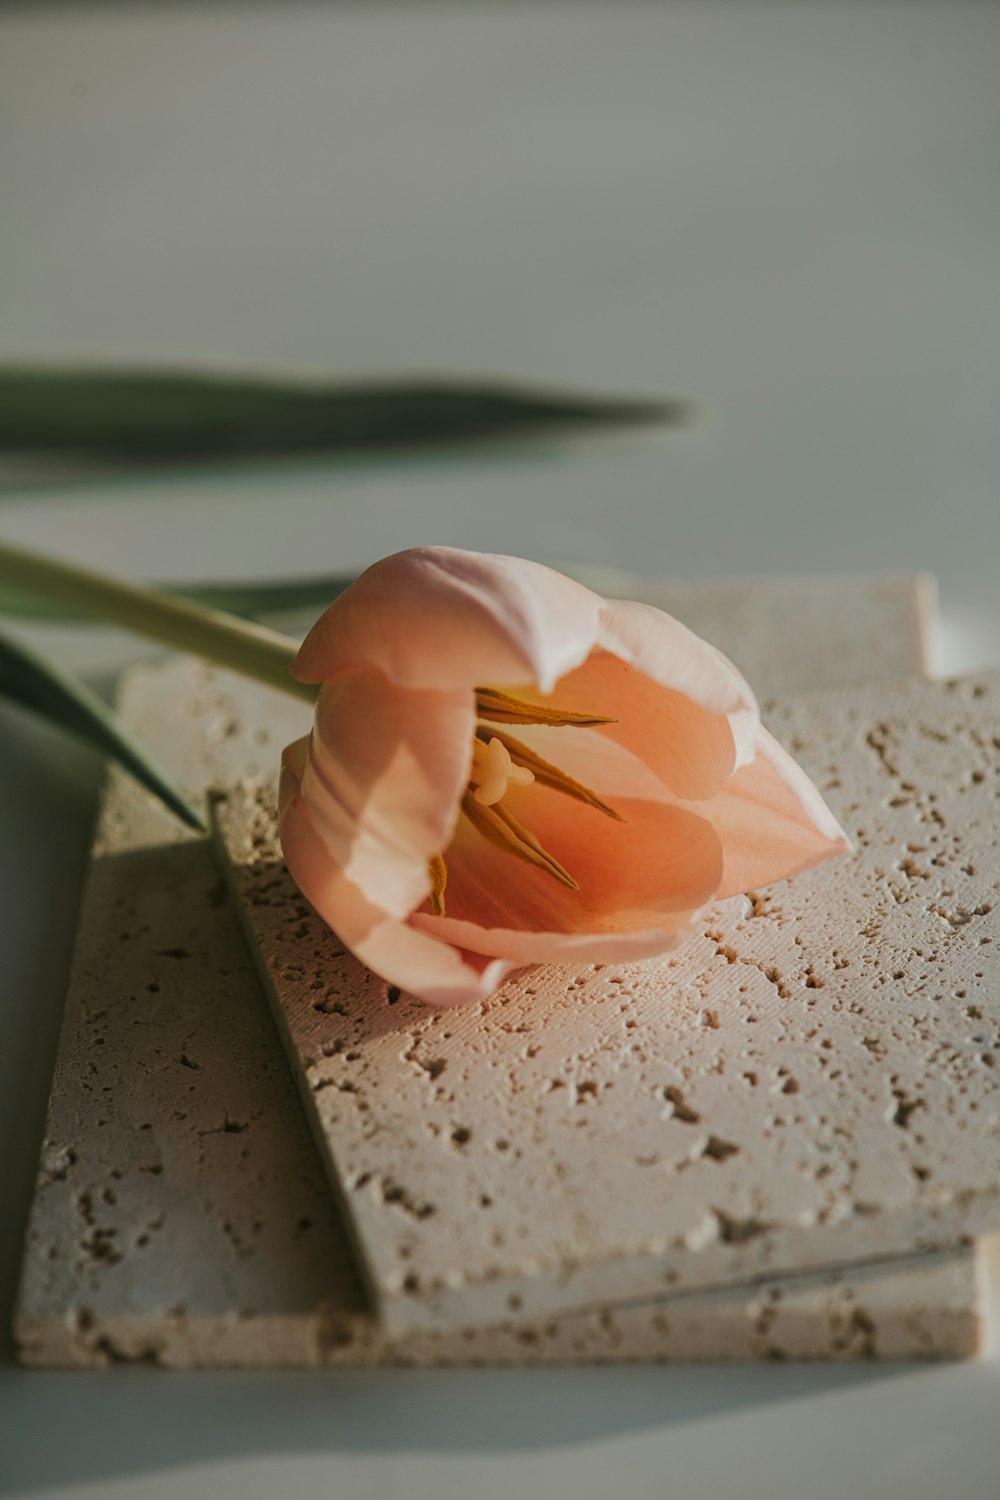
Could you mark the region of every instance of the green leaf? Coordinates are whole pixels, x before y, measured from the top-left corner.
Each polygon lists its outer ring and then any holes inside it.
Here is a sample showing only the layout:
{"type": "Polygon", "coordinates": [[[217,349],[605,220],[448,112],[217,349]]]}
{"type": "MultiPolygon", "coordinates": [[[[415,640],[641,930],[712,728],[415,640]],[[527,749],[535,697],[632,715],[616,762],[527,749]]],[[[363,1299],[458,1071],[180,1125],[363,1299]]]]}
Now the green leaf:
{"type": "MultiPolygon", "coordinates": [[[[318,614],[354,581],[354,574],[270,583],[257,582],[215,583],[158,586],[161,592],[247,619],[258,619],[268,615],[313,610],[318,614]]],[[[0,614],[15,618],[61,624],[99,624],[92,614],[77,610],[66,604],[0,583],[0,614]]]]}
{"type": "Polygon", "coordinates": [[[430,380],[357,384],[251,379],[193,373],[0,366],[0,450],[147,460],[226,459],[245,455],[360,452],[531,434],[559,430],[683,421],[689,410],[685,401],[608,398],[489,382],[430,380]]]}
{"type": "Polygon", "coordinates": [[[205,832],[203,820],[181,793],[153,764],[143,751],[132,741],[116,716],[87,686],[19,643],[0,637],[0,695],[38,714],[87,741],[96,748],[115,759],[138,781],[157,797],[186,824],[200,832],[205,832]]]}

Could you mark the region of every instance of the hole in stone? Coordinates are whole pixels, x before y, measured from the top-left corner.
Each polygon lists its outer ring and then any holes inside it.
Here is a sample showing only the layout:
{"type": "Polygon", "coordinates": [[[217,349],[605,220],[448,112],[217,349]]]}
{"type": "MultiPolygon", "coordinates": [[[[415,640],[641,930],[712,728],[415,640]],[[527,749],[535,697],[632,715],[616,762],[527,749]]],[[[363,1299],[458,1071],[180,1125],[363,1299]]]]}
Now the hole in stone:
{"type": "Polygon", "coordinates": [[[698,1112],[688,1105],[680,1089],[672,1085],[665,1085],[662,1092],[664,1099],[673,1106],[670,1118],[676,1119],[678,1122],[693,1125],[699,1123],[701,1118],[698,1112]]]}
{"type": "Polygon", "coordinates": [[[713,1135],[708,1140],[703,1150],[702,1155],[716,1161],[721,1162],[738,1153],[740,1148],[734,1143],[713,1135]]]}

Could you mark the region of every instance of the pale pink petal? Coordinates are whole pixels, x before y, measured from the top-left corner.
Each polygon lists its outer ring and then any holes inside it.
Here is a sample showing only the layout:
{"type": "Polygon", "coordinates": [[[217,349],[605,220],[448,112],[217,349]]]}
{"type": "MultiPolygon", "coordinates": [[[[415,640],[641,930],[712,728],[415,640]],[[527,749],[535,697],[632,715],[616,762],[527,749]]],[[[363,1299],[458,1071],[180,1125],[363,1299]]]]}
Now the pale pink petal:
{"type": "Polygon", "coordinates": [[[545,700],[560,708],[614,718],[615,722],[587,731],[621,745],[646,766],[679,798],[696,801],[712,797],[732,772],[738,753],[730,719],[724,714],[711,711],[678,690],[666,687],[607,650],[596,649],[581,666],[561,679],[554,694],[545,700]]]}
{"type": "Polygon", "coordinates": [[[576,963],[632,962],[657,956],[681,945],[689,935],[698,911],[687,914],[674,926],[618,933],[598,932],[535,932],[512,928],[485,928],[467,921],[417,912],[410,918],[411,925],[446,942],[454,943],[469,953],[477,952],[521,966],[539,963],[567,964],[576,963]]]}
{"type": "Polygon", "coordinates": [[[665,688],[681,694],[710,713],[727,717],[735,743],[734,769],[751,762],[755,752],[755,729],[760,717],[755,696],[740,672],[718,649],[701,639],[676,619],[650,605],[628,600],[605,600],[597,644],[665,688]]]}
{"type": "Polygon", "coordinates": [[[536,725],[509,725],[502,729],[572,778],[588,787],[613,806],[621,799],[648,801],[677,801],[657,775],[625,745],[595,732],[593,728],[555,727],[536,725]]]}
{"type": "Polygon", "coordinates": [[[470,768],[474,716],[473,695],[467,690],[409,690],[393,684],[378,671],[364,670],[341,673],[321,687],[309,749],[290,795],[302,794],[314,827],[336,868],[386,914],[400,920],[423,901],[429,889],[428,860],[449,843],[470,768]]]}
{"type": "Polygon", "coordinates": [[[724,897],[795,876],[851,848],[848,840],[807,775],[763,726],[758,731],[758,752],[753,764],[738,771],[707,806],[699,803],[699,811],[710,817],[722,840],[724,868],[719,895],[724,897]]]}
{"type": "Polygon", "coordinates": [[[447,917],[485,929],[516,930],[539,934],[644,934],[686,927],[690,914],[712,900],[722,875],[722,849],[713,826],[692,811],[669,804],[621,801],[619,810],[627,821],[621,822],[538,785],[526,788],[511,787],[504,803],[578,882],[580,891],[569,890],[548,874],[491,845],[462,818],[446,855],[449,879],[445,896],[447,917]]]}
{"type": "Polygon", "coordinates": [[[593,732],[626,748],[679,798],[696,801],[712,797],[735,769],[753,759],[758,711],[752,692],[738,671],[717,651],[676,620],[653,607],[626,601],[604,602],[596,646],[587,659],[562,677],[548,701],[558,707],[615,718],[616,722],[593,732]]]}
{"type": "Polygon", "coordinates": [[[374,565],[331,605],[307,636],[291,670],[299,680],[315,683],[362,664],[381,669],[394,683],[411,688],[495,686],[533,682],[544,692],[550,692],[559,678],[586,658],[596,638],[603,601],[584,587],[539,564],[515,558],[432,547],[401,552],[374,565]]]}
{"type": "Polygon", "coordinates": [[[281,823],[281,840],[288,868],[297,885],[321,917],[359,961],[386,981],[432,1006],[443,1008],[484,999],[496,990],[515,965],[500,961],[483,962],[481,955],[465,955],[455,947],[389,917],[338,870],[315,831],[301,797],[286,797],[281,823]]]}

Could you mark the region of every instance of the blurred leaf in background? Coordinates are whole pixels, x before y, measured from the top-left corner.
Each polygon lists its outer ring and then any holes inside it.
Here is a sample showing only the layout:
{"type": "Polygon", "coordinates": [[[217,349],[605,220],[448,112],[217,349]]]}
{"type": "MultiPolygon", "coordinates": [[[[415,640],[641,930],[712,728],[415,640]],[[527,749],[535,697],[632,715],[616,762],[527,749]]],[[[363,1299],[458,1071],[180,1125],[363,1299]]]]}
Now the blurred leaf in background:
{"type": "Polygon", "coordinates": [[[424,380],[356,384],[254,379],[197,373],[0,366],[0,453],[74,454],[80,457],[156,463],[312,453],[333,454],[420,448],[432,444],[464,444],[502,437],[528,437],[561,430],[579,432],[636,425],[677,423],[686,420],[691,409],[686,401],[613,398],[527,388],[491,382],[424,380]]]}
{"type": "MultiPolygon", "coordinates": [[[[192,461],[223,462],[257,457],[414,451],[436,444],[475,444],[491,440],[685,421],[691,408],[685,401],[616,398],[536,389],[488,381],[420,380],[353,384],[145,370],[0,366],[0,453],[159,465],[192,461]]],[[[191,827],[203,827],[198,813],[125,732],[113,713],[90,688],[24,645],[0,638],[0,694],[79,736],[117,761],[191,827]]],[[[297,580],[165,586],[164,594],[247,619],[300,612],[319,613],[353,581],[350,575],[297,580]]],[[[11,570],[0,588],[0,613],[36,623],[95,623],[93,614],[18,585],[21,580],[11,570]]]]}

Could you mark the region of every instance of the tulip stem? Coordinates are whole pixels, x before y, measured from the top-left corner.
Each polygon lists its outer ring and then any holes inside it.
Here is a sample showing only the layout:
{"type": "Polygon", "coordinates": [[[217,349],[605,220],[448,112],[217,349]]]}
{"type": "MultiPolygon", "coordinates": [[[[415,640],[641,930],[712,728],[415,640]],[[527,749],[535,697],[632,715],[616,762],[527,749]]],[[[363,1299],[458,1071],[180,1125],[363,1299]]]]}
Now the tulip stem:
{"type": "Polygon", "coordinates": [[[157,591],[0,543],[0,584],[61,603],[182,652],[194,654],[281,691],[312,701],[317,688],[295,681],[288,670],[298,648],[294,640],[258,624],[157,591]]]}

